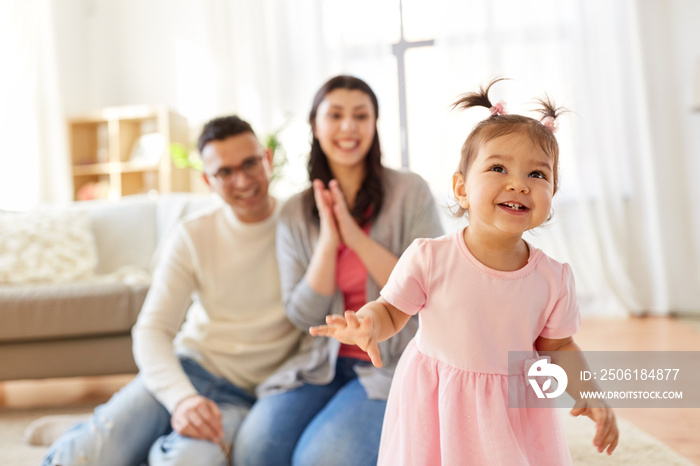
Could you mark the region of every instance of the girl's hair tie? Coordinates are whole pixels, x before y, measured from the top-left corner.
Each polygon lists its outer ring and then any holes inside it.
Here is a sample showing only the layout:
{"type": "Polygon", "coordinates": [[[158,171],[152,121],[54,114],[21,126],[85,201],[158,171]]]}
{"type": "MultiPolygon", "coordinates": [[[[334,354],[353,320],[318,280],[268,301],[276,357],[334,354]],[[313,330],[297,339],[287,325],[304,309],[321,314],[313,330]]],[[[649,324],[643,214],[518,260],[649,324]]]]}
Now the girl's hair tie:
{"type": "Polygon", "coordinates": [[[555,133],[558,129],[558,124],[555,118],[551,116],[547,116],[543,118],[542,117],[541,123],[546,127],[553,133],[555,133]]]}
{"type": "Polygon", "coordinates": [[[503,101],[499,101],[498,103],[490,107],[490,111],[492,116],[500,115],[504,115],[507,113],[505,109],[505,102],[503,101]]]}

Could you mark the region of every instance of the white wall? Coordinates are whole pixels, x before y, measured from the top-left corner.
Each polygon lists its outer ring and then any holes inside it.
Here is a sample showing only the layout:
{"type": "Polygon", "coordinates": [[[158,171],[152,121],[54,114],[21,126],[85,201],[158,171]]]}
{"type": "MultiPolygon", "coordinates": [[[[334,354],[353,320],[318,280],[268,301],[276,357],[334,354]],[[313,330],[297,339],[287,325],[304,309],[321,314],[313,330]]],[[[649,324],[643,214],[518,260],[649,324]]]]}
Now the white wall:
{"type": "Polygon", "coordinates": [[[61,89],[66,115],[74,115],[92,111],[106,106],[127,104],[130,97],[124,93],[124,67],[122,63],[124,52],[122,45],[126,31],[122,31],[122,6],[120,2],[100,0],[62,0],[53,4],[54,26],[61,89]]]}
{"type": "MultiPolygon", "coordinates": [[[[159,39],[157,27],[163,23],[154,19],[152,28],[140,22],[143,16],[126,8],[130,2],[99,0],[61,0],[60,6],[53,7],[61,90],[67,115],[75,115],[99,109],[105,106],[167,102],[162,95],[166,86],[154,84],[164,73],[161,65],[149,52],[155,42],[148,37],[152,34],[159,39]],[[133,48],[134,40],[139,40],[141,45],[133,48]],[[152,69],[156,69],[156,77],[152,73],[152,69]],[[137,87],[134,82],[142,82],[137,87]],[[146,75],[149,79],[140,79],[146,75]]],[[[144,9],[153,2],[143,2],[144,9]]],[[[167,52],[167,46],[160,49],[167,52]]]]}
{"type": "Polygon", "coordinates": [[[88,112],[108,106],[139,104],[165,105],[199,123],[216,114],[225,113],[235,107],[233,93],[216,96],[212,93],[217,76],[211,64],[214,59],[225,59],[226,54],[209,46],[208,29],[203,12],[211,8],[228,8],[226,1],[195,2],[186,0],[62,0],[54,10],[54,18],[61,87],[67,115],[73,115],[88,112]],[[183,102],[182,95],[197,96],[183,102]],[[184,87],[193,92],[182,92],[184,87]]]}
{"type": "Polygon", "coordinates": [[[682,193],[688,197],[679,198],[675,208],[679,218],[689,218],[688,225],[684,225],[687,233],[678,240],[689,243],[688,254],[678,258],[682,261],[678,271],[694,268],[691,274],[692,281],[681,277],[675,282],[675,293],[683,299],[678,304],[678,309],[700,311],[700,210],[697,205],[700,198],[700,184],[697,177],[700,172],[700,110],[696,110],[688,115],[694,87],[700,84],[700,29],[698,22],[700,15],[700,2],[693,0],[678,0],[671,3],[672,42],[671,48],[678,51],[674,61],[674,70],[675,78],[672,82],[678,85],[678,104],[682,117],[679,125],[681,132],[681,149],[685,156],[686,163],[684,175],[686,182],[682,184],[690,189],[688,193],[682,193]],[[684,288],[683,283],[689,283],[692,287],[684,288]]]}
{"type": "Polygon", "coordinates": [[[88,55],[88,28],[89,0],[62,0],[59,5],[55,4],[52,9],[54,26],[55,42],[61,99],[66,114],[75,114],[83,112],[88,108],[89,94],[87,85],[90,81],[88,74],[91,61],[88,55]]]}
{"type": "Polygon", "coordinates": [[[700,17],[700,2],[693,0],[644,0],[640,5],[639,23],[642,32],[644,66],[646,75],[651,131],[650,137],[655,155],[657,180],[660,187],[659,209],[670,293],[671,308],[680,312],[700,311],[700,210],[697,206],[700,195],[700,184],[696,181],[700,169],[700,112],[691,111],[692,91],[696,80],[700,79],[696,72],[700,57],[700,29],[697,22],[700,17]],[[681,244],[685,247],[672,247],[681,244]]]}

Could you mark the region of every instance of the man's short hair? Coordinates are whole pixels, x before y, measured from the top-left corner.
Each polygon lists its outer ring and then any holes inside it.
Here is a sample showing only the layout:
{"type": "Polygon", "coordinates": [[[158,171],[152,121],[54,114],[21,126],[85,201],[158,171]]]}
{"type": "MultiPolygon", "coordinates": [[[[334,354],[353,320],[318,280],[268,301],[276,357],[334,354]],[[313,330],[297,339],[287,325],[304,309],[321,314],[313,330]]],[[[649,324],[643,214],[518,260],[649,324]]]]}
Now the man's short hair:
{"type": "Polygon", "coordinates": [[[255,134],[250,124],[235,115],[220,117],[213,119],[206,123],[198,140],[198,149],[201,154],[206,144],[212,141],[221,140],[244,133],[250,133],[255,134]]]}

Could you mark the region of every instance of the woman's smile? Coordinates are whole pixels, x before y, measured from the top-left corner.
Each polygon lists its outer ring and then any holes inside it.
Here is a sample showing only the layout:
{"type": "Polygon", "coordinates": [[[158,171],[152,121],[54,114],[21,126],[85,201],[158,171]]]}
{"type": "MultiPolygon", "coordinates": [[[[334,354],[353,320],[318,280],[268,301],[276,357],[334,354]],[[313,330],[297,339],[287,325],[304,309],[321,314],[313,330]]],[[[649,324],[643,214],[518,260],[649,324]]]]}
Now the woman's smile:
{"type": "Polygon", "coordinates": [[[336,145],[342,150],[352,150],[356,149],[359,145],[359,139],[344,139],[340,140],[336,140],[336,145]]]}
{"type": "Polygon", "coordinates": [[[364,92],[357,90],[350,90],[341,88],[329,92],[319,106],[314,123],[313,131],[334,173],[339,169],[348,168],[361,168],[375,138],[376,116],[370,97],[364,92]]]}

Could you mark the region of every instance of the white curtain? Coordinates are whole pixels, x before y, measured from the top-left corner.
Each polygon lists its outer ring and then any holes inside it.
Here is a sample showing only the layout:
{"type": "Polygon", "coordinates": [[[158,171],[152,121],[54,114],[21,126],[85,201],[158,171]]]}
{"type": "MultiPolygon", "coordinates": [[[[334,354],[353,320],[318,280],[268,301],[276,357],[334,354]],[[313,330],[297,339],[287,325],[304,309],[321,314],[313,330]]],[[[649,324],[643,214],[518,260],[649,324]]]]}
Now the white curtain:
{"type": "MultiPolygon", "coordinates": [[[[574,111],[562,118],[559,136],[562,148],[561,192],[555,197],[555,216],[553,222],[527,238],[557,258],[571,263],[576,273],[582,310],[585,315],[622,315],[646,312],[665,314],[671,309],[659,217],[659,190],[654,177],[655,162],[649,137],[650,131],[636,2],[596,0],[510,0],[434,1],[403,0],[404,36],[407,41],[435,39],[434,46],[410,49],[405,54],[410,168],[427,178],[438,197],[448,203],[449,179],[459,158],[459,149],[471,126],[484,115],[459,115],[448,108],[458,95],[496,76],[511,76],[515,81],[500,84],[493,92],[511,103],[513,111],[528,112],[533,97],[547,93],[574,111]]],[[[238,82],[237,105],[245,115],[255,115],[265,128],[282,118],[280,112],[291,111],[297,124],[295,133],[309,134],[304,121],[314,90],[329,76],[344,71],[367,79],[381,98],[380,130],[388,165],[399,166],[400,156],[396,60],[390,46],[399,40],[398,1],[362,1],[351,4],[318,0],[293,3],[276,0],[236,2],[237,8],[227,11],[233,59],[224,64],[232,82],[238,82]]],[[[298,160],[303,162],[308,140],[298,140],[298,160]]],[[[302,162],[297,173],[303,178],[302,162]]]]}
{"type": "Polygon", "coordinates": [[[2,135],[2,145],[0,149],[0,210],[24,210],[43,202],[66,202],[72,198],[66,150],[66,136],[63,112],[60,103],[52,30],[50,0],[0,0],[0,62],[3,68],[0,74],[0,131],[2,135]]]}
{"type": "MultiPolygon", "coordinates": [[[[494,85],[494,97],[505,99],[513,111],[527,114],[534,97],[547,94],[572,111],[561,118],[558,136],[561,147],[561,189],[554,199],[554,216],[551,223],[533,232],[528,239],[555,257],[571,263],[576,274],[579,298],[584,315],[618,315],[647,312],[662,314],[669,312],[668,289],[659,223],[659,188],[654,177],[654,161],[649,137],[650,131],[636,6],[633,1],[580,0],[560,1],[552,0],[532,1],[501,0],[477,2],[443,2],[441,33],[436,44],[436,72],[433,80],[440,103],[454,100],[457,94],[498,75],[515,79],[494,85]]],[[[463,140],[471,126],[486,115],[455,115],[443,113],[443,118],[432,125],[447,127],[449,136],[437,144],[439,153],[451,153],[456,161],[456,140],[463,140]]]]}

